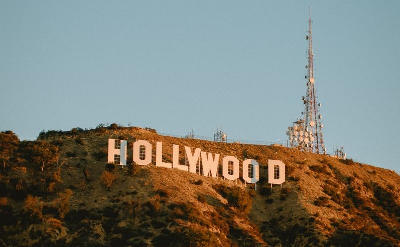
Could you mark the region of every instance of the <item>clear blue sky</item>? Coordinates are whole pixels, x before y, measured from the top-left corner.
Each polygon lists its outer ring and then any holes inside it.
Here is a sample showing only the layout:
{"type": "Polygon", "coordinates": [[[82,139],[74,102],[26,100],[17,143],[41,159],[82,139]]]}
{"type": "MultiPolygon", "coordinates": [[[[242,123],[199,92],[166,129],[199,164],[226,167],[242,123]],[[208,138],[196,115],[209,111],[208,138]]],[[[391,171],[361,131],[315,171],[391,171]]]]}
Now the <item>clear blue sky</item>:
{"type": "Polygon", "coordinates": [[[400,137],[400,1],[236,1],[232,0],[130,1],[2,1],[0,3],[0,130],[13,130],[22,139],[35,139],[41,130],[59,129],[68,130],[74,127],[91,128],[99,124],[116,122],[124,125],[149,126],[161,132],[182,135],[193,129],[197,135],[211,136],[217,127],[222,127],[232,139],[275,141],[286,140],[285,130],[300,114],[302,107],[301,96],[305,94],[306,32],[307,28],[308,6],[312,5],[316,84],[324,118],[326,143],[329,152],[333,152],[333,145],[343,145],[349,156],[355,160],[400,171],[400,153],[397,141],[400,137]]]}

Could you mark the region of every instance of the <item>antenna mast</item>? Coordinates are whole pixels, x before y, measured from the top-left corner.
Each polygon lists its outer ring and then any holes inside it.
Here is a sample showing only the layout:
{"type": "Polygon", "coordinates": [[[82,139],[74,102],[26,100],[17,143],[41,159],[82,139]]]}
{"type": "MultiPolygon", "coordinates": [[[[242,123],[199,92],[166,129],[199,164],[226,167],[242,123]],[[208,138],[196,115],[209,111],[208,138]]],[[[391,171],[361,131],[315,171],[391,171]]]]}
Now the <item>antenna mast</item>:
{"type": "Polygon", "coordinates": [[[317,99],[315,86],[314,69],[313,65],[314,57],[312,46],[312,30],[311,9],[308,24],[308,31],[305,39],[308,40],[308,45],[307,58],[308,62],[306,66],[307,72],[306,77],[305,75],[307,89],[306,94],[302,98],[305,109],[300,119],[293,123],[293,126],[289,127],[287,133],[289,137],[289,146],[298,147],[302,150],[317,153],[326,153],[326,149],[324,144],[322,130],[323,126],[322,121],[322,116],[319,111],[321,105],[317,99]]]}

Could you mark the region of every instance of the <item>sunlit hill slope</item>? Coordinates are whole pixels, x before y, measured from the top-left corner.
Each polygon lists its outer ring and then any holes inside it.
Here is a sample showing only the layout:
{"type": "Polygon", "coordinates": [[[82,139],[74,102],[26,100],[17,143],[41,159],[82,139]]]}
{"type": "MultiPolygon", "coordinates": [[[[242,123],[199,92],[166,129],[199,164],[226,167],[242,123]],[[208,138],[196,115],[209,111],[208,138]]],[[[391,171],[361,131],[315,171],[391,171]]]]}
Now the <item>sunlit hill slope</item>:
{"type": "Polygon", "coordinates": [[[341,160],[325,155],[319,155],[279,146],[252,145],[236,143],[223,143],[158,135],[155,130],[132,127],[121,127],[114,124],[108,127],[100,127],[91,130],[51,131],[41,133],[36,141],[21,141],[10,131],[0,133],[0,246],[400,246],[400,176],[393,171],[347,160],[341,160]],[[204,151],[235,156],[242,161],[248,158],[256,159],[264,170],[268,159],[282,160],[286,165],[286,181],[282,187],[276,186],[271,190],[264,176],[257,185],[257,190],[242,183],[206,177],[180,170],[155,167],[153,158],[153,165],[139,167],[130,163],[124,167],[107,164],[107,142],[108,138],[127,139],[130,146],[137,139],[147,140],[155,146],[155,141],[163,141],[164,161],[172,161],[172,144],[200,148],[204,151]]]}

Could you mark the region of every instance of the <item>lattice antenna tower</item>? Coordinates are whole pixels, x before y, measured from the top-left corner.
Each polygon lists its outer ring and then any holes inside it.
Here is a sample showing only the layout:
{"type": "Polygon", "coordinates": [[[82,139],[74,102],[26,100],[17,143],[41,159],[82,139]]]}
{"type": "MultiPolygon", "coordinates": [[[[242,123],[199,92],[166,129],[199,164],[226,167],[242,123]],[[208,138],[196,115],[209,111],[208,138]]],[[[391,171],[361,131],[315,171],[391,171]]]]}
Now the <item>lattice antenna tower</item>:
{"type": "Polygon", "coordinates": [[[194,139],[195,137],[194,131],[192,128],[191,130],[186,136],[185,134],[185,138],[190,139],[194,139]]]}
{"type": "Polygon", "coordinates": [[[217,129],[214,134],[214,141],[219,142],[227,142],[227,134],[222,131],[221,129],[217,128],[217,129]]]}
{"type": "Polygon", "coordinates": [[[307,89],[306,96],[302,97],[305,109],[300,119],[292,124],[294,126],[289,127],[287,133],[289,137],[289,146],[298,147],[302,150],[317,153],[326,153],[326,149],[324,143],[322,129],[324,127],[322,123],[322,116],[320,113],[319,109],[321,105],[318,101],[316,93],[314,71],[313,60],[314,62],[314,55],[312,47],[312,26],[311,13],[308,22],[309,28],[305,39],[308,40],[308,45],[307,58],[308,62],[306,66],[307,72],[305,76],[307,89]]]}

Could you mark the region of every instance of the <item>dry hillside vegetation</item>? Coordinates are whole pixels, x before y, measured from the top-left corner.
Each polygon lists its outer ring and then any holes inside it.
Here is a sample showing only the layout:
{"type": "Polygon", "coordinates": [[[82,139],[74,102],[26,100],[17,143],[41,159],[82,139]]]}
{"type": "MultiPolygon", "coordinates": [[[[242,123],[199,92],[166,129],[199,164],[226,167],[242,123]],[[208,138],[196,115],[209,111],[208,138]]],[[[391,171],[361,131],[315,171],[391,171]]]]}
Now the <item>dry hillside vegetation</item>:
{"type": "Polygon", "coordinates": [[[318,155],[278,146],[248,145],[237,143],[230,144],[157,135],[156,130],[133,127],[120,127],[114,124],[107,127],[100,126],[92,130],[50,131],[41,133],[35,142],[20,141],[11,131],[0,133],[0,159],[1,163],[0,188],[0,246],[206,246],[398,246],[400,242],[400,177],[392,171],[324,155],[318,155]],[[155,150],[155,141],[163,141],[164,161],[172,161],[172,144],[179,144],[183,161],[183,146],[197,147],[208,152],[237,156],[241,161],[247,158],[256,159],[262,167],[261,172],[265,172],[268,158],[282,160],[286,165],[286,182],[281,186],[270,187],[264,174],[257,185],[257,190],[249,186],[245,187],[241,181],[233,182],[221,179],[210,178],[174,169],[156,168],[154,164],[142,168],[130,163],[126,168],[107,164],[107,138],[114,138],[128,140],[130,148],[133,141],[141,139],[151,141],[155,150]]]}

